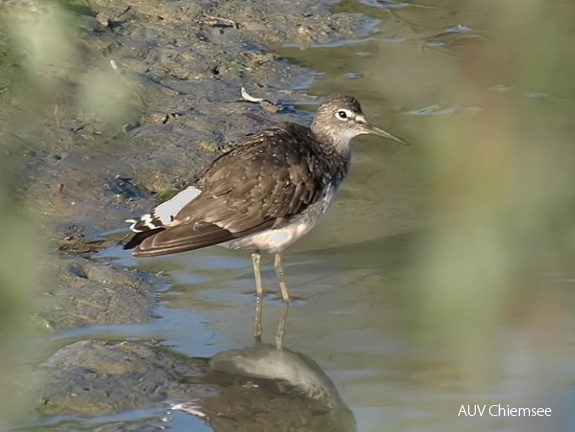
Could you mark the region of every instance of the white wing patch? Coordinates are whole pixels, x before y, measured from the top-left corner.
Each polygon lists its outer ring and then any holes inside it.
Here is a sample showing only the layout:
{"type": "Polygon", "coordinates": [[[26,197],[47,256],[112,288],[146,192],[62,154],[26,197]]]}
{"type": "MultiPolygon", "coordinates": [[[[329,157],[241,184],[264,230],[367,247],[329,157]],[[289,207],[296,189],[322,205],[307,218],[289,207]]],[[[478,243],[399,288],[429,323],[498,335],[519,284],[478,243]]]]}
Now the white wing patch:
{"type": "Polygon", "coordinates": [[[186,205],[195,199],[202,191],[196,187],[190,186],[177,194],[169,200],[159,205],[153,210],[152,214],[146,214],[136,219],[129,219],[125,221],[131,224],[130,229],[134,232],[141,232],[172,225],[174,221],[174,219],[178,212],[186,205]]]}
{"type": "Polygon", "coordinates": [[[172,223],[175,216],[182,208],[198,196],[201,192],[201,190],[190,185],[189,187],[178,193],[169,200],[159,205],[154,209],[153,214],[154,218],[160,220],[164,226],[169,225],[172,223]]]}

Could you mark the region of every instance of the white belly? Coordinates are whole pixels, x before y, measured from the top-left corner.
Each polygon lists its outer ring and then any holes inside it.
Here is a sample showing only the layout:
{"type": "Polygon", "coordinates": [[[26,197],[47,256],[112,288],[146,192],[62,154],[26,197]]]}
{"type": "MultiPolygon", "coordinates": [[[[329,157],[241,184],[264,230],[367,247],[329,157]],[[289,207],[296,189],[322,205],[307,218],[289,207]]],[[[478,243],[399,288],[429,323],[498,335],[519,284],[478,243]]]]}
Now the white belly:
{"type": "Polygon", "coordinates": [[[271,254],[279,253],[294,243],[300,238],[309,232],[319,221],[325,212],[329,207],[335,195],[336,189],[332,188],[328,192],[324,198],[307,208],[302,214],[292,217],[290,221],[285,225],[275,229],[270,229],[241,238],[224,243],[223,246],[233,249],[251,249],[265,251],[271,254]]]}

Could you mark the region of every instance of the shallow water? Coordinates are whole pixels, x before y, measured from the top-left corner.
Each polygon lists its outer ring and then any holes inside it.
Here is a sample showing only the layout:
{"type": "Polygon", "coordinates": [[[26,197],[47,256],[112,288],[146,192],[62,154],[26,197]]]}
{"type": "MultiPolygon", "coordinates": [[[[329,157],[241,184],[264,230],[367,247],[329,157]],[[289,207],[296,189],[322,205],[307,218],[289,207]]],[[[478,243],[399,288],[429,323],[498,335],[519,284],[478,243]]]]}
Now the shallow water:
{"type": "MultiPolygon", "coordinates": [[[[361,431],[396,430],[530,430],[559,428],[573,421],[554,418],[555,423],[542,423],[542,419],[470,419],[457,417],[461,404],[520,403],[523,389],[531,406],[552,407],[560,413],[574,399],[572,383],[561,382],[563,375],[548,370],[548,360],[562,370],[572,357],[570,346],[563,351],[552,344],[547,353],[532,354],[539,341],[540,329],[520,326],[512,318],[499,329],[497,338],[506,351],[501,386],[482,391],[483,387],[465,379],[465,374],[441,358],[414,355],[412,323],[407,315],[416,310],[404,305],[413,300],[408,276],[415,271],[414,246],[430,227],[425,221],[425,193],[428,183],[422,142],[417,130],[451,114],[468,115],[476,107],[447,97],[441,90],[455,77],[458,38],[481,38],[478,32],[483,26],[479,11],[468,10],[449,15],[449,2],[440,7],[395,2],[347,1],[337,5],[335,10],[358,11],[383,19],[364,40],[327,46],[282,48],[279,54],[318,72],[308,92],[313,94],[348,93],[358,97],[369,120],[413,142],[411,147],[402,147],[370,137],[360,137],[355,140],[353,167],[334,204],[318,228],[286,254],[285,265],[289,288],[294,300],[288,318],[285,345],[314,357],[334,382],[343,398],[354,412],[361,431]],[[560,385],[539,391],[528,378],[541,362],[551,381],[560,385]],[[385,6],[401,14],[401,19],[385,10],[385,6]]],[[[254,283],[249,254],[213,248],[161,258],[134,260],[128,252],[115,247],[99,253],[97,259],[168,275],[174,282],[158,293],[157,319],[146,325],[89,327],[59,335],[60,339],[103,338],[129,338],[154,339],[188,356],[211,356],[221,351],[251,345],[254,313],[254,283]]],[[[265,258],[264,340],[271,342],[283,306],[269,257],[265,258]]],[[[573,280],[557,281],[568,269],[563,269],[549,277],[548,294],[562,301],[574,302],[573,280]]],[[[172,430],[194,430],[198,423],[179,413],[168,424],[172,430]]],[[[128,414],[132,418],[159,415],[157,409],[128,414]]],[[[557,331],[573,330],[574,320],[565,312],[566,324],[557,331]]],[[[526,305],[537,305],[537,296],[526,305]]]]}

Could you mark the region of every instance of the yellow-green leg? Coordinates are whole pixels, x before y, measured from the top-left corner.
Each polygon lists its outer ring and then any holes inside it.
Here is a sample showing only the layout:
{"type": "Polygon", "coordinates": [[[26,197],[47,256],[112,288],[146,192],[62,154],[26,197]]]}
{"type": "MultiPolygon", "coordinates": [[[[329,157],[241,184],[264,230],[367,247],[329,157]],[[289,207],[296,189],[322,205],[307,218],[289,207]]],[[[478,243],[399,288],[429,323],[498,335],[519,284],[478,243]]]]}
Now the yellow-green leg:
{"type": "Polygon", "coordinates": [[[286,331],[286,327],[287,319],[289,308],[289,302],[285,302],[283,307],[281,316],[279,321],[275,339],[276,343],[276,347],[278,350],[283,348],[283,344],[284,338],[286,331]]]}
{"type": "Polygon", "coordinates": [[[256,284],[256,309],[255,313],[254,334],[254,338],[260,343],[263,332],[262,320],[263,308],[263,290],[261,274],[260,268],[261,256],[258,250],[252,254],[252,260],[256,284]]]}
{"type": "Polygon", "coordinates": [[[290,298],[286,282],[285,281],[285,275],[283,267],[281,254],[277,253],[275,256],[274,265],[280,288],[283,300],[286,304],[290,302],[290,298]]]}

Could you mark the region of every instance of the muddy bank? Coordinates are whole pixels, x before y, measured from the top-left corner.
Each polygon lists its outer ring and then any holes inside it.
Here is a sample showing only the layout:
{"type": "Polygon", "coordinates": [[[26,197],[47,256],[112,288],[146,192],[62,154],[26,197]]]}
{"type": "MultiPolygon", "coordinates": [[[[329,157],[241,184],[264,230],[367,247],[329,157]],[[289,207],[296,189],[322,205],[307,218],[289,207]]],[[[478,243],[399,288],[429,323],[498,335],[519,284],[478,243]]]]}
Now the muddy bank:
{"type": "Polygon", "coordinates": [[[54,289],[43,293],[45,297],[39,316],[44,327],[55,330],[71,329],[86,325],[129,324],[145,323],[151,320],[155,301],[155,293],[168,283],[167,279],[136,270],[98,263],[82,257],[68,255],[54,261],[54,268],[52,272],[55,276],[54,289]]]}
{"type": "MultiPolygon", "coordinates": [[[[327,4],[313,1],[282,2],[170,1],[112,1],[96,0],[89,3],[67,3],[64,11],[48,3],[8,1],[1,9],[0,19],[10,31],[1,37],[11,62],[0,63],[3,71],[25,70],[23,78],[12,73],[8,95],[2,93],[0,119],[11,157],[19,162],[18,187],[29,213],[38,220],[49,237],[53,253],[46,267],[53,280],[41,289],[39,323],[55,332],[89,325],[142,323],[152,319],[156,292],[168,283],[163,278],[89,259],[94,252],[122,238],[121,232],[112,240],[102,237],[103,232],[125,228],[123,220],[152,207],[162,190],[185,187],[208,162],[245,133],[263,126],[251,113],[272,120],[308,121],[309,115],[294,109],[290,102],[314,99],[289,89],[308,80],[309,72],[274,55],[270,50],[288,42],[303,46],[353,38],[367,31],[370,21],[358,14],[330,14],[327,4]],[[259,106],[238,101],[242,85],[253,94],[281,104],[276,113],[259,106]],[[29,59],[38,51],[49,48],[62,55],[52,57],[38,68],[29,59]],[[46,36],[49,29],[59,32],[56,45],[46,36]],[[36,31],[47,39],[37,39],[36,31]]],[[[60,349],[42,366],[49,384],[37,398],[34,409],[46,415],[73,414],[95,416],[162,403],[167,396],[195,398],[206,389],[179,383],[172,390],[157,392],[131,381],[130,374],[89,367],[87,358],[108,356],[117,368],[128,347],[143,350],[145,345],[127,345],[85,341],[60,349]],[[113,375],[113,391],[99,386],[99,380],[113,375]],[[83,393],[79,387],[95,389],[83,393]]],[[[128,360],[144,374],[137,379],[147,382],[163,381],[179,367],[201,375],[201,365],[190,359],[166,360],[157,352],[128,360]],[[152,379],[145,373],[162,369],[167,376],[152,379]]]]}

